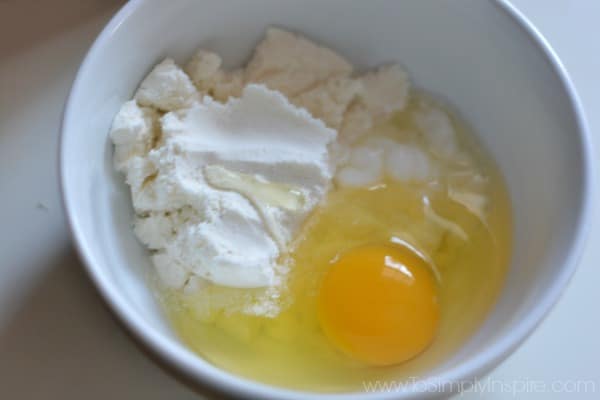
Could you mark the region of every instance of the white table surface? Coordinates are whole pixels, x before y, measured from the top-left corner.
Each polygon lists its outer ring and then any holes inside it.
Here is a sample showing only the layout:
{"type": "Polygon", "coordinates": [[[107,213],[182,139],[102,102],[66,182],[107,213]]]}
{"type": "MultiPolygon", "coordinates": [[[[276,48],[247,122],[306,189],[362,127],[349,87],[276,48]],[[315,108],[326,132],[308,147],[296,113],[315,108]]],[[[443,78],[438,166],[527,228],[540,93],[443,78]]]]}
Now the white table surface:
{"type": "MultiPolygon", "coordinates": [[[[0,0],[0,399],[194,399],[200,398],[149,360],[122,331],[104,305],[87,278],[71,244],[59,199],[57,169],[58,132],[62,107],[77,67],[90,43],[110,16],[121,4],[122,0],[0,0]]],[[[595,223],[578,271],[559,303],[539,328],[521,348],[479,385],[479,390],[458,396],[463,400],[478,398],[495,399],[525,398],[530,399],[600,399],[600,289],[600,214],[596,211],[593,217],[595,223]]],[[[586,108],[590,127],[595,136],[600,135],[600,48],[598,20],[600,13],[600,0],[514,0],[515,4],[534,22],[554,47],[569,71],[586,108]]]]}

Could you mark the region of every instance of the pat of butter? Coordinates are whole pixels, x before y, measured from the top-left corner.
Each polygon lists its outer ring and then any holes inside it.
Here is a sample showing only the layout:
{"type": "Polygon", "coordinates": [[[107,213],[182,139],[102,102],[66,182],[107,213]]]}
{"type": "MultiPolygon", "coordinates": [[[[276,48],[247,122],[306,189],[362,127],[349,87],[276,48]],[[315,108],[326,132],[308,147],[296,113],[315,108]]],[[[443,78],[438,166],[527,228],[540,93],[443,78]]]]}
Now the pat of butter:
{"type": "Polygon", "coordinates": [[[290,211],[297,211],[302,209],[306,203],[305,196],[301,189],[290,185],[270,182],[258,176],[232,171],[218,165],[209,165],[204,168],[204,173],[207,183],[220,190],[227,190],[236,192],[245,197],[253,206],[261,218],[269,234],[282,253],[286,251],[286,237],[284,230],[275,214],[273,207],[277,207],[290,211]]]}
{"type": "Polygon", "coordinates": [[[303,208],[306,202],[305,194],[302,192],[301,188],[290,185],[270,182],[259,176],[232,171],[218,165],[207,165],[204,171],[207,182],[216,188],[223,190],[231,190],[239,193],[255,204],[264,204],[293,211],[303,208]]]}

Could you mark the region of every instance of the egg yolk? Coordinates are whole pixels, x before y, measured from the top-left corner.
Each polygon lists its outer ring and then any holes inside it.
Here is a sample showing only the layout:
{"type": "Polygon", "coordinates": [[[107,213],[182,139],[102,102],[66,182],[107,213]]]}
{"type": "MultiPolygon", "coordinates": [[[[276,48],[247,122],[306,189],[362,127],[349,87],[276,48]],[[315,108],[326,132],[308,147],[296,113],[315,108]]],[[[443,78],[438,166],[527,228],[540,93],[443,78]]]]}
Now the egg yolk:
{"type": "Polygon", "coordinates": [[[381,245],[370,245],[355,248],[340,256],[327,273],[321,287],[318,300],[319,316],[323,330],[332,342],[344,352],[358,360],[371,365],[388,365],[400,363],[410,359],[422,352],[433,340],[437,330],[440,312],[437,295],[437,284],[429,264],[412,250],[403,246],[381,245]]]}

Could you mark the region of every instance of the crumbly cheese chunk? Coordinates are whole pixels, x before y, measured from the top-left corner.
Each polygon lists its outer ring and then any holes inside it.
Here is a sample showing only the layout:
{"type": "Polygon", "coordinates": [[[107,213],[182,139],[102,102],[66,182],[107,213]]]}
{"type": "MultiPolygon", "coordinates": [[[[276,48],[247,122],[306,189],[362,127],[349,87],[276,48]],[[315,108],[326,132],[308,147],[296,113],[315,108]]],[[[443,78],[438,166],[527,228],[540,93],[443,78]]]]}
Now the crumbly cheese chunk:
{"type": "Polygon", "coordinates": [[[298,35],[275,28],[269,28],[266,33],[265,39],[258,45],[253,56],[246,69],[246,81],[264,83],[267,87],[280,92],[291,98],[311,88],[317,84],[329,78],[337,76],[349,76],[352,71],[352,65],[343,58],[328,48],[322,47],[298,35]]]}
{"type": "Polygon", "coordinates": [[[359,187],[366,187],[381,183],[383,176],[383,161],[384,149],[378,146],[367,146],[354,147],[351,152],[348,164],[340,169],[336,175],[336,181],[340,186],[359,187]]]}
{"type": "Polygon", "coordinates": [[[135,157],[142,157],[146,155],[151,148],[157,134],[155,129],[158,118],[158,114],[152,109],[144,107],[139,107],[135,101],[131,100],[123,104],[113,121],[110,133],[112,141],[117,145],[115,154],[113,159],[116,169],[120,171],[124,171],[128,163],[135,157]]]}
{"type": "Polygon", "coordinates": [[[172,59],[167,58],[153,68],[153,69],[142,82],[134,97],[140,105],[144,106],[153,107],[162,111],[171,111],[184,108],[190,105],[197,99],[198,95],[197,91],[187,74],[176,65],[172,59]]]}
{"type": "Polygon", "coordinates": [[[351,102],[362,91],[361,81],[343,76],[338,76],[330,78],[313,88],[303,92],[291,100],[295,105],[305,108],[316,118],[323,120],[327,126],[337,129],[341,126],[346,110],[351,102]]]}
{"type": "Polygon", "coordinates": [[[221,57],[212,52],[199,49],[186,65],[185,70],[189,75],[201,94],[210,96],[219,101],[223,102],[227,101],[230,97],[240,97],[245,84],[244,79],[245,72],[242,68],[231,71],[226,71],[220,68],[222,63],[221,57]]]}
{"type": "Polygon", "coordinates": [[[352,148],[349,158],[336,174],[336,183],[341,186],[356,187],[367,187],[383,183],[386,177],[395,181],[408,183],[413,182],[425,182],[435,177],[437,173],[436,164],[428,154],[414,144],[405,144],[383,136],[375,136],[369,138],[363,143],[352,148]]]}
{"type": "Polygon", "coordinates": [[[141,157],[135,157],[130,160],[125,171],[126,177],[126,183],[131,187],[132,193],[136,193],[141,190],[149,179],[156,174],[156,167],[148,158],[140,156],[141,157]]]}
{"type": "Polygon", "coordinates": [[[200,90],[206,90],[210,85],[214,77],[220,69],[222,62],[221,57],[217,54],[212,52],[199,49],[187,63],[184,69],[185,71],[200,90]]]}
{"type": "Polygon", "coordinates": [[[344,115],[339,134],[340,141],[345,145],[354,143],[373,127],[373,118],[364,104],[360,101],[355,101],[349,106],[344,115]]]}
{"type": "Polygon", "coordinates": [[[429,180],[436,176],[436,169],[434,164],[430,157],[421,149],[414,145],[395,143],[386,146],[385,155],[385,169],[387,174],[393,179],[400,182],[424,182],[429,180]]]}
{"type": "Polygon", "coordinates": [[[447,159],[455,158],[460,159],[459,148],[456,138],[456,133],[449,116],[445,111],[431,104],[421,104],[414,118],[416,124],[432,149],[433,153],[442,158],[447,159]]]}
{"type": "Polygon", "coordinates": [[[220,71],[214,76],[213,83],[210,89],[213,97],[217,100],[223,102],[227,101],[230,97],[240,97],[244,88],[244,69],[237,69],[232,71],[220,71]]]}
{"type": "Polygon", "coordinates": [[[361,79],[363,89],[360,96],[370,114],[375,118],[380,118],[385,117],[396,111],[404,109],[407,102],[409,89],[409,81],[406,72],[397,64],[384,66],[372,72],[365,74],[361,79]]]}
{"type": "Polygon", "coordinates": [[[152,259],[155,269],[160,280],[165,286],[175,289],[183,289],[191,277],[191,272],[178,262],[170,257],[164,252],[160,252],[153,255],[152,259]]]}

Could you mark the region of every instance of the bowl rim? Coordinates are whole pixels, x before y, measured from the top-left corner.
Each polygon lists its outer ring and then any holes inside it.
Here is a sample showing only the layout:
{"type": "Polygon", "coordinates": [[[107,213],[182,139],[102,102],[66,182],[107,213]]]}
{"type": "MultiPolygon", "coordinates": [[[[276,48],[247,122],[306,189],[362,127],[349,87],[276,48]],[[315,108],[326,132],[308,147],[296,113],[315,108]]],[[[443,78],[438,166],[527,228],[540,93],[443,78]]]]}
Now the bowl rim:
{"type": "Polygon", "coordinates": [[[516,24],[542,53],[565,91],[575,118],[581,157],[580,166],[582,187],[573,235],[561,262],[562,268],[550,288],[543,293],[538,302],[516,325],[510,333],[500,338],[490,347],[444,373],[397,387],[390,391],[333,393],[306,392],[277,387],[247,379],[221,369],[149,327],[143,318],[134,311],[127,301],[106,278],[90,254],[88,241],[83,233],[79,218],[73,210],[74,201],[69,195],[69,184],[65,172],[68,166],[65,148],[70,124],[73,117],[73,105],[82,84],[82,77],[89,66],[93,57],[125,20],[137,10],[146,0],[130,0],[115,14],[97,37],[85,56],[79,68],[64,106],[59,141],[59,168],[61,200],[76,249],[88,275],[103,298],[132,336],[155,354],[171,368],[193,381],[194,386],[235,397],[300,400],[308,398],[343,399],[413,399],[427,397],[436,397],[443,394],[456,393],[490,371],[512,353],[540,324],[564,291],[575,271],[590,229],[593,198],[593,154],[591,138],[583,107],[572,82],[563,64],[548,42],[532,23],[508,0],[492,0],[493,4],[516,24]]]}

